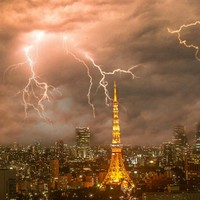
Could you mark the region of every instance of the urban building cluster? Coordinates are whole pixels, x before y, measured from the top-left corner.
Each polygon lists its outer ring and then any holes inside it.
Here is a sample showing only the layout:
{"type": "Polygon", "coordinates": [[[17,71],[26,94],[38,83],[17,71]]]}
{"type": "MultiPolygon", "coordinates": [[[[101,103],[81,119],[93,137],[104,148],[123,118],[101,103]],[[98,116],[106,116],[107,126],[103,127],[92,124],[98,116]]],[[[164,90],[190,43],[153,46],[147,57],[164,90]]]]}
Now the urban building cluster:
{"type": "Polygon", "coordinates": [[[0,146],[0,179],[1,183],[0,192],[0,199],[3,200],[27,200],[65,200],[78,199],[82,200],[87,199],[103,200],[110,199],[125,199],[129,200],[134,199],[150,200],[165,199],[180,199],[192,200],[196,200],[200,199],[200,125],[197,125],[195,145],[188,144],[184,126],[178,125],[174,127],[172,141],[163,143],[159,146],[148,147],[142,146],[123,146],[121,140],[116,83],[114,83],[113,114],[112,137],[112,142],[110,146],[102,145],[93,146],[90,141],[91,135],[89,127],[76,127],[76,145],[70,147],[61,140],[56,142],[51,146],[45,146],[38,142],[34,144],[23,146],[19,144],[15,144],[10,146],[0,146]]]}
{"type": "MultiPolygon", "coordinates": [[[[85,199],[94,199],[95,192],[103,181],[107,173],[110,164],[111,152],[110,146],[106,145],[91,145],[90,140],[91,133],[88,127],[76,128],[76,145],[72,146],[67,145],[61,140],[50,146],[45,146],[38,142],[26,146],[15,143],[9,146],[0,146],[0,179],[1,181],[0,194],[1,199],[66,199],[78,199],[78,191],[85,194],[85,199]]],[[[199,192],[200,188],[200,125],[198,125],[194,134],[196,138],[194,145],[188,145],[184,127],[179,125],[174,127],[172,140],[164,143],[158,146],[149,147],[141,146],[124,146],[123,151],[123,158],[126,169],[134,183],[135,187],[132,194],[139,198],[147,199],[148,192],[155,195],[153,192],[192,192],[199,192]]]]}

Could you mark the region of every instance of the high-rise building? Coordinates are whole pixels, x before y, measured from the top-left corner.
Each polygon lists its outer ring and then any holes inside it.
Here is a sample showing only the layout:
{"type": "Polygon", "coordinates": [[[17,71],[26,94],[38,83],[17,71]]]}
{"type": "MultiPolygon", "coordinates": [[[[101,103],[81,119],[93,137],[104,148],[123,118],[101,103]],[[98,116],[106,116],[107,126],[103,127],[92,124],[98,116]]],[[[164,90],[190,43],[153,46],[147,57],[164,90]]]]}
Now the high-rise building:
{"type": "Polygon", "coordinates": [[[52,186],[50,186],[54,189],[58,189],[59,173],[59,160],[57,159],[53,159],[55,160],[51,160],[50,163],[50,169],[51,177],[52,179],[51,178],[52,186]]]}
{"type": "Polygon", "coordinates": [[[200,123],[197,124],[195,139],[197,140],[195,142],[194,153],[200,154],[200,123]]]}
{"type": "Polygon", "coordinates": [[[91,151],[90,144],[90,132],[89,127],[77,127],[76,130],[76,134],[77,142],[76,147],[77,145],[77,157],[82,158],[88,158],[90,155],[90,149],[91,151]]]}
{"type": "Polygon", "coordinates": [[[161,151],[162,158],[161,162],[162,160],[161,164],[162,166],[169,167],[174,165],[174,159],[175,153],[174,155],[175,151],[174,146],[171,142],[166,142],[162,144],[161,151]]]}
{"type": "Polygon", "coordinates": [[[184,126],[180,125],[178,125],[174,127],[174,129],[172,141],[175,146],[175,148],[179,148],[186,147],[187,143],[187,139],[185,133],[184,126]]]}
{"type": "Polygon", "coordinates": [[[174,154],[175,152],[175,156],[174,159],[175,157],[174,163],[177,165],[175,166],[180,166],[180,167],[182,166],[183,158],[186,148],[187,144],[187,139],[185,133],[184,126],[180,125],[178,125],[174,127],[173,137],[172,138],[172,142],[174,146],[175,151],[174,154]]]}
{"type": "Polygon", "coordinates": [[[198,181],[199,184],[200,182],[199,183],[200,179],[200,155],[198,154],[190,154],[188,155],[187,155],[185,163],[186,179],[187,180],[191,180],[195,181],[194,180],[198,181]]]}
{"type": "Polygon", "coordinates": [[[51,160],[50,163],[50,172],[53,178],[58,178],[59,176],[59,160],[57,159],[53,160],[51,160]]]}
{"type": "Polygon", "coordinates": [[[0,198],[1,200],[16,199],[16,170],[10,169],[0,169],[0,198]]]}
{"type": "Polygon", "coordinates": [[[59,140],[55,142],[55,151],[59,156],[61,154],[62,156],[64,149],[64,142],[61,140],[59,140]]]}
{"type": "Polygon", "coordinates": [[[120,133],[120,129],[118,112],[118,104],[117,93],[116,84],[114,81],[114,90],[113,109],[113,120],[112,133],[112,137],[111,152],[112,150],[111,156],[110,165],[107,173],[102,183],[101,184],[100,188],[104,189],[107,185],[110,186],[119,186],[123,189],[133,188],[134,184],[125,168],[124,163],[122,156],[122,150],[123,146],[121,143],[120,133]]]}

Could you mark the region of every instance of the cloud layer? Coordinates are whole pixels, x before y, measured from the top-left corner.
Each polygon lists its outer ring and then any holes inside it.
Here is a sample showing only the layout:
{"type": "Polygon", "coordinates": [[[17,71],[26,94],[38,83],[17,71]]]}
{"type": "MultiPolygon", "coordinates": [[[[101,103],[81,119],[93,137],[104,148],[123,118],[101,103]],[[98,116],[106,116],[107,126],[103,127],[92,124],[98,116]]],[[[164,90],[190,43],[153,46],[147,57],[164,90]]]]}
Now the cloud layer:
{"type": "MultiPolygon", "coordinates": [[[[107,107],[104,102],[105,97],[102,89],[97,90],[99,81],[101,77],[98,71],[89,64],[94,83],[91,93],[91,99],[96,109],[96,119],[92,114],[92,110],[87,101],[87,94],[90,81],[85,67],[64,50],[62,36],[69,37],[68,48],[81,58],[83,58],[82,52],[88,52],[101,67],[106,72],[119,68],[126,70],[133,65],[141,65],[132,71],[138,78],[132,80],[129,74],[118,74],[106,77],[110,94],[112,95],[113,80],[117,80],[120,106],[120,119],[122,143],[127,144],[158,144],[171,139],[174,125],[184,124],[188,132],[192,132],[199,121],[200,103],[200,81],[199,77],[200,71],[200,63],[194,58],[194,50],[186,48],[178,43],[176,35],[168,33],[167,28],[175,29],[179,28],[181,24],[194,22],[200,18],[198,9],[199,1],[180,1],[138,0],[134,1],[126,0],[121,3],[117,1],[92,1],[88,0],[78,1],[54,1],[31,0],[23,1],[18,0],[14,1],[0,1],[0,15],[1,23],[0,36],[1,40],[0,47],[0,71],[2,75],[2,81],[0,87],[0,110],[1,114],[0,125],[0,143],[4,144],[16,141],[20,143],[28,143],[38,140],[49,143],[61,138],[67,143],[75,142],[75,126],[89,126],[92,133],[92,141],[99,144],[111,142],[112,122],[112,107],[107,107]],[[50,102],[45,102],[46,115],[53,121],[52,125],[45,123],[33,109],[28,109],[28,119],[24,119],[24,108],[20,94],[17,94],[27,83],[30,72],[27,64],[9,68],[13,64],[24,62],[25,58],[23,48],[33,44],[35,31],[44,31],[45,35],[40,42],[38,48],[38,60],[35,70],[40,79],[59,89],[62,94],[62,97],[56,92],[50,102]]],[[[198,43],[199,26],[190,29],[184,30],[184,36],[190,42],[198,43]]],[[[192,134],[188,137],[193,138],[192,134]]]]}

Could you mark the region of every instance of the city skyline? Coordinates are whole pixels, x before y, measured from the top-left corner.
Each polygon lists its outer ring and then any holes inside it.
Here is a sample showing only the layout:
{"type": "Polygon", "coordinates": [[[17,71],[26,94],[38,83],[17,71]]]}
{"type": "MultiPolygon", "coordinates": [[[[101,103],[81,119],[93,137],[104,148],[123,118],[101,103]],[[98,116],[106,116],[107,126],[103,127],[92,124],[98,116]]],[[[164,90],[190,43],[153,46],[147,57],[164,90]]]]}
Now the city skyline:
{"type": "MultiPolygon", "coordinates": [[[[142,145],[158,144],[171,140],[174,126],[181,124],[185,126],[187,134],[190,140],[194,139],[196,127],[200,120],[200,95],[199,84],[200,62],[195,59],[195,51],[180,45],[176,34],[169,33],[167,29],[176,30],[183,24],[191,23],[200,19],[198,11],[199,1],[188,2],[172,1],[161,2],[157,0],[148,1],[142,0],[133,1],[127,0],[122,3],[114,1],[101,1],[95,2],[87,0],[81,1],[51,1],[47,2],[41,1],[12,2],[4,1],[0,3],[2,29],[0,31],[1,44],[0,49],[1,62],[0,67],[2,78],[0,89],[1,95],[1,103],[0,107],[1,113],[0,144],[21,143],[31,143],[35,141],[40,141],[46,143],[51,143],[60,138],[68,144],[74,141],[76,127],[90,127],[93,142],[99,144],[110,144],[112,127],[112,106],[105,105],[105,97],[103,89],[97,87],[101,77],[97,70],[89,63],[94,83],[91,93],[91,102],[95,105],[96,114],[94,118],[92,109],[88,102],[88,89],[90,82],[86,68],[72,56],[63,49],[62,37],[67,35],[70,41],[67,47],[82,59],[80,51],[87,52],[102,69],[107,72],[120,68],[126,70],[134,66],[138,66],[130,71],[136,76],[133,80],[131,74],[119,73],[106,76],[108,83],[108,91],[112,97],[113,80],[116,80],[118,87],[120,124],[123,144],[142,145]],[[39,80],[55,87],[60,92],[54,92],[50,102],[44,101],[45,112],[51,123],[42,119],[34,109],[27,108],[28,118],[25,119],[24,107],[21,96],[18,92],[23,89],[30,75],[28,64],[22,64],[12,68],[8,67],[25,61],[26,57],[23,48],[33,44],[35,31],[41,31],[45,34],[38,45],[37,63],[35,68],[36,74],[39,80]]],[[[183,38],[196,45],[200,44],[197,37],[200,30],[198,23],[196,26],[183,29],[183,38]]]]}

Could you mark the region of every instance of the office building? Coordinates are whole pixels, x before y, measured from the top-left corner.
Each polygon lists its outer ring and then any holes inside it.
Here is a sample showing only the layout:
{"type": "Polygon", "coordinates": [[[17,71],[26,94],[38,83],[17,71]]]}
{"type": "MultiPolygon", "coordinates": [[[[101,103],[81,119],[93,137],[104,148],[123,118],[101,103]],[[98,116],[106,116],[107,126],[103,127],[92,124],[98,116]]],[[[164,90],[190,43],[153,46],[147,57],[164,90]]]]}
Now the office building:
{"type": "Polygon", "coordinates": [[[197,126],[196,130],[195,139],[194,153],[199,154],[200,154],[200,123],[198,123],[197,126]]]}
{"type": "Polygon", "coordinates": [[[178,125],[174,127],[173,137],[172,138],[172,142],[174,146],[175,151],[174,152],[175,157],[174,158],[174,162],[176,166],[180,166],[181,167],[182,165],[184,154],[186,150],[187,144],[187,138],[186,138],[184,126],[180,125],[178,125]]]}
{"type": "Polygon", "coordinates": [[[90,131],[88,127],[78,127],[77,129],[76,127],[76,131],[77,145],[76,143],[77,151],[77,157],[80,158],[84,158],[82,159],[90,157],[90,150],[91,152],[90,143],[90,131]]]}
{"type": "Polygon", "coordinates": [[[2,200],[6,200],[10,199],[8,200],[14,199],[12,200],[16,199],[16,170],[10,169],[0,169],[0,199],[2,200]]]}

